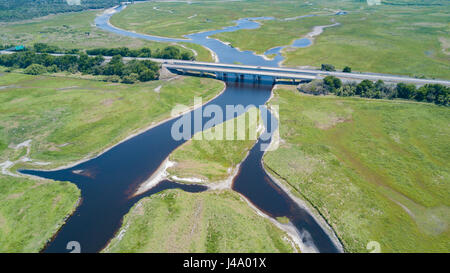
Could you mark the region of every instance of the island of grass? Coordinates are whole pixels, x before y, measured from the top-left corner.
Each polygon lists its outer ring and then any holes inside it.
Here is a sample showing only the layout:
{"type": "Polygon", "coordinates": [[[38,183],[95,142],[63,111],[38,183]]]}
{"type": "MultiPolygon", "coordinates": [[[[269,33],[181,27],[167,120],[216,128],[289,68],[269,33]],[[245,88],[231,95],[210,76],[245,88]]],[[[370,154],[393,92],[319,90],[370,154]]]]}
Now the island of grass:
{"type": "Polygon", "coordinates": [[[119,142],[127,137],[169,117],[172,109],[176,104],[192,105],[194,96],[201,96],[205,102],[220,93],[224,87],[224,83],[211,79],[176,77],[175,79],[155,81],[130,85],[69,77],[62,74],[50,76],[46,75],[37,76],[4,72],[4,67],[0,71],[0,224],[0,252],[36,252],[42,249],[46,243],[64,222],[65,217],[72,213],[81,194],[74,184],[40,179],[32,179],[15,173],[18,168],[35,169],[52,169],[95,156],[103,150],[119,142]]]}
{"type": "Polygon", "coordinates": [[[287,234],[277,227],[269,220],[259,215],[249,207],[240,195],[230,190],[210,191],[199,193],[189,193],[179,190],[168,190],[143,199],[136,204],[124,218],[123,224],[117,235],[106,248],[103,252],[203,252],[211,253],[230,252],[297,252],[297,249],[287,234]]]}
{"type": "Polygon", "coordinates": [[[256,107],[252,107],[245,113],[234,119],[232,119],[194,135],[193,138],[177,149],[170,155],[169,159],[173,165],[167,169],[170,179],[182,182],[193,182],[210,183],[227,182],[231,185],[231,179],[237,169],[237,165],[245,158],[248,152],[253,146],[262,130],[263,126],[259,115],[259,111],[256,107]],[[233,136],[228,139],[227,136],[233,136]]]}
{"type": "Polygon", "coordinates": [[[297,196],[309,202],[327,221],[334,230],[348,252],[367,252],[367,244],[373,240],[380,244],[382,252],[448,252],[450,236],[449,202],[450,156],[450,108],[431,104],[397,100],[381,100],[328,96],[313,96],[300,93],[295,88],[279,87],[270,103],[279,107],[281,145],[277,150],[266,153],[263,159],[265,167],[297,196]]]}

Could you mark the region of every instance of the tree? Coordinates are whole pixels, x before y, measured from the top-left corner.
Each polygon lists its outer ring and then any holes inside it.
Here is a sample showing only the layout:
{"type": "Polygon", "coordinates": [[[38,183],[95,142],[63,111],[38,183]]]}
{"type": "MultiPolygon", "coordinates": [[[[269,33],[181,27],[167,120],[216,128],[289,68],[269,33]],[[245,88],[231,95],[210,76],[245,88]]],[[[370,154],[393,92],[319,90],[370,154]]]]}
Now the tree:
{"type": "Polygon", "coordinates": [[[321,70],[324,71],[335,71],[335,67],[333,65],[329,64],[322,64],[321,66],[321,70]]]}
{"type": "Polygon", "coordinates": [[[195,59],[193,55],[189,52],[183,52],[181,55],[181,59],[184,60],[193,60],[195,59]]]}
{"type": "Polygon", "coordinates": [[[157,77],[155,72],[151,70],[146,68],[147,69],[145,69],[139,73],[139,80],[142,82],[150,81],[151,80],[155,80],[157,77]]]}
{"type": "Polygon", "coordinates": [[[145,47],[140,49],[140,54],[137,56],[142,57],[152,57],[151,53],[152,55],[152,53],[150,48],[147,48],[145,47]]]}
{"type": "Polygon", "coordinates": [[[397,96],[400,98],[409,99],[414,96],[416,92],[416,88],[415,85],[412,84],[398,83],[396,88],[397,90],[397,96]]]}
{"type": "Polygon", "coordinates": [[[344,66],[343,72],[346,73],[351,73],[352,71],[351,67],[347,66],[345,68],[344,66]]]}
{"type": "Polygon", "coordinates": [[[181,59],[181,57],[180,50],[177,48],[173,46],[169,46],[165,48],[161,51],[159,58],[166,59],[181,59]]]}
{"type": "Polygon", "coordinates": [[[341,88],[342,84],[342,82],[339,78],[332,76],[328,76],[324,78],[323,81],[325,85],[325,86],[329,88],[330,92],[334,92],[337,89],[341,88]]]}
{"type": "Polygon", "coordinates": [[[365,97],[367,97],[368,93],[372,90],[374,86],[373,87],[373,82],[369,80],[363,80],[356,86],[356,90],[355,94],[358,95],[365,97]]]}
{"type": "Polygon", "coordinates": [[[28,66],[24,71],[25,74],[36,75],[40,75],[46,73],[47,71],[46,67],[42,65],[38,64],[32,64],[28,66]]]}

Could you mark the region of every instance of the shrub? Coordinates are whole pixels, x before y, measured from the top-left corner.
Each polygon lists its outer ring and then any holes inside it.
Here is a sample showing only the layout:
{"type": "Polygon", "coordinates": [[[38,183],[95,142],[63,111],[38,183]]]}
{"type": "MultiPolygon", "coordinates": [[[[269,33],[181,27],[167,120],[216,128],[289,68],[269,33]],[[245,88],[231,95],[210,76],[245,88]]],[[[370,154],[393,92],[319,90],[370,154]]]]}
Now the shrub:
{"type": "Polygon", "coordinates": [[[46,73],[47,71],[46,67],[43,66],[39,64],[32,64],[28,66],[24,71],[25,74],[36,75],[40,75],[46,73]]]}
{"type": "Polygon", "coordinates": [[[106,77],[105,81],[106,79],[106,81],[116,83],[120,82],[121,78],[120,77],[116,75],[114,75],[106,77]]]}
{"type": "Polygon", "coordinates": [[[155,80],[157,77],[155,72],[149,69],[143,69],[139,74],[139,80],[143,82],[149,81],[151,80],[155,80]]]}
{"type": "Polygon", "coordinates": [[[138,79],[138,75],[134,73],[129,74],[131,75],[126,75],[122,77],[122,83],[128,84],[132,84],[136,82],[138,79]]]}
{"type": "Polygon", "coordinates": [[[343,72],[346,73],[351,73],[352,71],[351,67],[347,66],[345,68],[344,66],[343,72]]]}
{"type": "Polygon", "coordinates": [[[335,71],[335,67],[333,65],[329,64],[322,64],[321,66],[321,70],[324,71],[335,71]]]}

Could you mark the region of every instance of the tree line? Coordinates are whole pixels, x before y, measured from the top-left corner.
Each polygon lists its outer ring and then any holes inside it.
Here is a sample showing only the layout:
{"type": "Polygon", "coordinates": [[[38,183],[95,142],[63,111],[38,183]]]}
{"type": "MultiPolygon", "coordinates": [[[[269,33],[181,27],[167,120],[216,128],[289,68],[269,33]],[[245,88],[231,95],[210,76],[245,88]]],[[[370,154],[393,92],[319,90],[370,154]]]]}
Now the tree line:
{"type": "MultiPolygon", "coordinates": [[[[162,49],[157,48],[157,49],[153,51],[149,48],[145,47],[138,49],[131,49],[126,47],[110,48],[97,48],[85,50],[87,54],[90,55],[114,56],[119,55],[123,57],[130,57],[153,58],[170,59],[191,60],[195,60],[195,56],[190,52],[181,52],[180,49],[174,46],[168,46],[162,49]]],[[[35,43],[32,48],[35,52],[44,53],[52,53],[73,54],[77,54],[83,50],[77,49],[62,49],[57,46],[44,43],[35,43]]]]}
{"type": "Polygon", "coordinates": [[[87,55],[95,55],[112,56],[119,55],[123,57],[140,57],[168,59],[194,60],[195,60],[195,56],[190,52],[181,52],[177,47],[173,46],[168,46],[162,49],[157,48],[154,52],[149,48],[144,47],[139,49],[130,49],[126,47],[112,48],[99,48],[86,50],[87,55]]]}
{"type": "Polygon", "coordinates": [[[70,73],[78,73],[96,75],[104,75],[106,80],[114,82],[133,83],[139,81],[143,82],[158,79],[160,67],[158,63],[148,60],[132,60],[124,63],[122,56],[118,55],[112,57],[110,61],[106,63],[103,56],[98,56],[92,57],[83,52],[76,55],[70,55],[54,56],[47,53],[37,53],[33,51],[27,51],[10,54],[0,55],[0,65],[8,67],[24,69],[24,73],[36,75],[46,73],[53,73],[62,71],[66,71],[70,73]]]}
{"type": "Polygon", "coordinates": [[[357,96],[376,99],[395,99],[397,98],[434,103],[439,105],[450,106],[450,87],[439,84],[427,84],[417,88],[416,85],[403,83],[393,84],[387,84],[380,80],[375,82],[368,80],[364,80],[358,83],[352,81],[343,83],[340,79],[333,76],[328,76],[321,80],[314,80],[309,83],[299,85],[298,89],[303,92],[318,95],[325,95],[331,93],[340,96],[357,96]]]}

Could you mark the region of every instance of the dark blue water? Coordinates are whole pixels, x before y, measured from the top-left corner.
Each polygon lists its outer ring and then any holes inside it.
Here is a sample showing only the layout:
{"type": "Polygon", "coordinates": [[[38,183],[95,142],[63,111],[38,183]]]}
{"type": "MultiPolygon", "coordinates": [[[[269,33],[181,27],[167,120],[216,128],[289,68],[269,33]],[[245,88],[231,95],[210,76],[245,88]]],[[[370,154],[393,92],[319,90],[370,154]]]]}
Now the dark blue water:
{"type": "MultiPolygon", "coordinates": [[[[171,135],[171,128],[178,118],[166,122],[134,137],[116,146],[95,158],[64,170],[52,171],[22,170],[22,173],[63,181],[74,182],[81,190],[82,202],[75,212],[47,246],[44,252],[68,252],[66,246],[69,241],[78,241],[81,245],[81,252],[97,252],[103,248],[119,228],[124,214],[141,198],[171,188],[179,188],[192,192],[204,191],[206,187],[195,185],[187,185],[164,181],[140,196],[132,196],[139,185],[150,177],[169,154],[187,140],[174,140],[171,135]]],[[[281,189],[275,184],[265,172],[261,162],[264,152],[261,146],[270,143],[270,137],[258,141],[242,164],[233,184],[233,189],[241,193],[260,209],[272,217],[285,216],[289,218],[301,235],[307,234],[311,236],[301,236],[305,244],[314,246],[321,252],[339,252],[334,243],[310,214],[299,206],[281,189]]],[[[236,26],[225,28],[221,30],[205,32],[186,36],[194,42],[205,46],[213,50],[222,62],[233,63],[237,61],[244,64],[253,65],[276,66],[278,61],[268,61],[250,52],[242,52],[228,46],[217,40],[206,38],[210,35],[225,31],[233,31],[244,28],[255,28],[260,26],[251,19],[238,20],[236,26]]],[[[225,91],[206,105],[217,105],[225,112],[226,105],[264,105],[271,95],[272,80],[265,78],[260,82],[237,82],[230,77],[225,91]]],[[[139,34],[117,29],[108,24],[110,15],[100,15],[96,20],[96,25],[101,28],[121,35],[166,42],[186,41],[181,39],[173,39],[139,34]]],[[[277,127],[277,121],[269,114],[263,117],[267,129],[270,133],[277,127]]],[[[202,112],[202,107],[184,115],[180,118],[191,116],[202,112]]],[[[191,123],[192,135],[203,129],[191,123]]],[[[202,121],[203,125],[210,119],[205,117],[202,121]]],[[[122,5],[116,9],[117,12],[123,9],[122,5]]]]}

